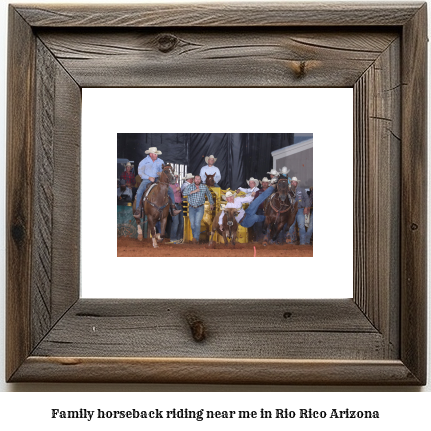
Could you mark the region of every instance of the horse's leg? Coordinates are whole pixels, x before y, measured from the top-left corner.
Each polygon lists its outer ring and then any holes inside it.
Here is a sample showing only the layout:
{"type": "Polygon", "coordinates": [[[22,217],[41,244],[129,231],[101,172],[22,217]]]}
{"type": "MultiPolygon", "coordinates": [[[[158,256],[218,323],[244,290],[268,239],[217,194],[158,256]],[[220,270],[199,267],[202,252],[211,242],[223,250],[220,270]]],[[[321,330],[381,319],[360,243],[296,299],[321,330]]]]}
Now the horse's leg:
{"type": "Polygon", "coordinates": [[[143,239],[143,233],[140,222],[140,218],[138,223],[137,221],[138,238],[139,241],[142,241],[143,239]]]}
{"type": "Polygon", "coordinates": [[[133,216],[135,219],[137,225],[138,235],[138,240],[141,241],[143,240],[143,237],[141,225],[141,217],[135,214],[136,204],[136,196],[132,207],[133,211],[133,216]]]}
{"type": "Polygon", "coordinates": [[[167,223],[167,216],[163,218],[162,217],[160,224],[161,228],[161,232],[159,237],[158,240],[162,242],[165,236],[165,231],[167,223]]]}
{"type": "Polygon", "coordinates": [[[263,240],[263,245],[266,246],[268,245],[268,243],[270,236],[271,227],[271,223],[269,223],[268,222],[267,227],[266,233],[263,240]]]}
{"type": "Polygon", "coordinates": [[[156,232],[155,223],[152,217],[150,216],[148,216],[148,220],[149,228],[151,235],[152,239],[152,243],[154,248],[158,248],[156,237],[156,232]]]}
{"type": "Polygon", "coordinates": [[[277,226],[275,230],[274,229],[274,234],[272,238],[272,241],[275,242],[277,241],[277,238],[284,225],[285,224],[281,221],[280,221],[277,226]]]}

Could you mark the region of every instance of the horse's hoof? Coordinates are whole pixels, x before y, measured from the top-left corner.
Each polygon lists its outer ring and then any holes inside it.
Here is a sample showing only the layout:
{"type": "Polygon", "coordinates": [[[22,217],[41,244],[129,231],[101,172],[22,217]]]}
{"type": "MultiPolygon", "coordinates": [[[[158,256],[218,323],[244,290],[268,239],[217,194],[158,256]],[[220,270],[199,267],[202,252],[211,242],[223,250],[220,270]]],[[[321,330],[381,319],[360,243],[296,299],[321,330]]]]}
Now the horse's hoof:
{"type": "Polygon", "coordinates": [[[143,235],[142,234],[138,234],[138,239],[139,241],[143,241],[143,235]]]}
{"type": "Polygon", "coordinates": [[[263,244],[263,246],[267,246],[268,245],[267,241],[265,241],[261,244],[263,244]]]}

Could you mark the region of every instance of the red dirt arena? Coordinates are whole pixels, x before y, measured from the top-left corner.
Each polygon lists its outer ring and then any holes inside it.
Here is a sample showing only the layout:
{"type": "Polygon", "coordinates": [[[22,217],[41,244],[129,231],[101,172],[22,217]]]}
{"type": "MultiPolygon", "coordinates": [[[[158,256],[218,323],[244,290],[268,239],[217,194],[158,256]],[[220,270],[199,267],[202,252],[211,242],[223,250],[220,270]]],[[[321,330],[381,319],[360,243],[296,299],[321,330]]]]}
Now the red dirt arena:
{"type": "Polygon", "coordinates": [[[293,245],[289,244],[264,246],[260,243],[236,243],[235,247],[230,244],[226,246],[222,244],[213,244],[212,248],[208,248],[208,243],[196,244],[169,244],[169,240],[165,240],[159,244],[158,248],[153,248],[151,239],[143,239],[143,242],[136,239],[124,237],[119,237],[117,240],[117,256],[120,257],[313,257],[313,245],[293,245]]]}

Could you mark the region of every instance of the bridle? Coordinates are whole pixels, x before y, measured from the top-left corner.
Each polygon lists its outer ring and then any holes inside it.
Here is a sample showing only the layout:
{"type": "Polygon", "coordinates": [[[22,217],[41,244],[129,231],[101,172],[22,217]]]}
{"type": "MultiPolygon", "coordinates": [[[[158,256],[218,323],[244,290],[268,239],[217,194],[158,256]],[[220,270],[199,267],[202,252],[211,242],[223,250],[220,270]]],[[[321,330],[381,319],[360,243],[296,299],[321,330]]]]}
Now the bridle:
{"type": "Polygon", "coordinates": [[[173,175],[171,166],[165,166],[162,171],[165,175],[167,178],[168,182],[161,181],[161,178],[158,182],[160,183],[158,184],[164,184],[168,185],[170,184],[174,184],[175,177],[173,175]]]}

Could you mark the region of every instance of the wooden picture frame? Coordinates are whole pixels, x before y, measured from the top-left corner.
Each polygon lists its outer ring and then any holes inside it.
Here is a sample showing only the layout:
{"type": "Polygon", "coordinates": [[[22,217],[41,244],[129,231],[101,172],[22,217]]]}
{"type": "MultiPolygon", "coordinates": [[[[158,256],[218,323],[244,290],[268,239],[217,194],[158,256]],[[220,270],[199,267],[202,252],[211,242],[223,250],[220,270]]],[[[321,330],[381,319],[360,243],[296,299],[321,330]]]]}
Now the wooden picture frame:
{"type": "Polygon", "coordinates": [[[128,382],[386,385],[424,385],[426,381],[426,344],[427,138],[426,131],[427,103],[426,65],[427,25],[426,3],[399,4],[351,3],[311,3],[163,5],[11,5],[9,11],[7,154],[7,302],[6,379],[10,382],[128,382]],[[352,87],[354,91],[354,299],[330,300],[92,300],[79,298],[80,278],[80,149],[81,87],[145,87],[219,87],[352,87]]]}

